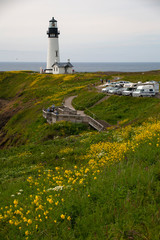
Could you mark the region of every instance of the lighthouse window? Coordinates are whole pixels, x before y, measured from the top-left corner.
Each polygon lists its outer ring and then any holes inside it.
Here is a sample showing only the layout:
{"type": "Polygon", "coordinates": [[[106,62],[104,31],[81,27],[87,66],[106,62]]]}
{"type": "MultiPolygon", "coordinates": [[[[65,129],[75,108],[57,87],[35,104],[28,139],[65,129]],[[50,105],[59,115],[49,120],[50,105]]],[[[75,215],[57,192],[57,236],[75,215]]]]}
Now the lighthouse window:
{"type": "Polygon", "coordinates": [[[56,57],[58,57],[58,51],[56,51],[56,57]]]}

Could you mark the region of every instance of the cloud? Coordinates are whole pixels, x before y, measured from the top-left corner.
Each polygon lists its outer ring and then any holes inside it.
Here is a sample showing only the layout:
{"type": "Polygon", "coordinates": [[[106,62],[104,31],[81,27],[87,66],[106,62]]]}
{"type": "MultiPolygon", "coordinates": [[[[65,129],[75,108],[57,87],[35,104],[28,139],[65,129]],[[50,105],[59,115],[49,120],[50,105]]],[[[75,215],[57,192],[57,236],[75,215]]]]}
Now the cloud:
{"type": "MultiPolygon", "coordinates": [[[[57,19],[60,32],[60,54],[66,58],[68,52],[70,56],[67,58],[74,56],[83,55],[88,61],[88,56],[95,56],[96,54],[102,57],[104,51],[99,50],[100,45],[105,49],[111,48],[113,52],[116,47],[121,49],[126,46],[126,49],[132,48],[133,44],[135,43],[134,51],[139,52],[139,46],[143,46],[143,43],[148,42],[151,49],[155,49],[156,39],[159,39],[160,25],[159,26],[160,16],[157,12],[158,7],[160,4],[158,0],[111,0],[113,1],[105,0],[83,0],[75,2],[75,0],[25,0],[0,0],[0,31],[1,35],[0,42],[0,50],[18,50],[22,51],[28,49],[28,51],[47,51],[47,37],[46,32],[48,27],[48,23],[52,16],[53,16],[57,19]],[[77,50],[81,49],[81,53],[77,50]]],[[[157,52],[153,51],[158,57],[159,44],[157,47],[157,52]]],[[[112,52],[108,49],[109,55],[105,54],[110,57],[112,52]]]]}
{"type": "Polygon", "coordinates": [[[11,8],[16,4],[19,3],[17,2],[21,0],[0,0],[0,10],[1,14],[7,14],[7,10],[11,8]]]}
{"type": "Polygon", "coordinates": [[[147,0],[150,4],[157,7],[158,5],[160,8],[160,1],[158,0],[147,0]]]}

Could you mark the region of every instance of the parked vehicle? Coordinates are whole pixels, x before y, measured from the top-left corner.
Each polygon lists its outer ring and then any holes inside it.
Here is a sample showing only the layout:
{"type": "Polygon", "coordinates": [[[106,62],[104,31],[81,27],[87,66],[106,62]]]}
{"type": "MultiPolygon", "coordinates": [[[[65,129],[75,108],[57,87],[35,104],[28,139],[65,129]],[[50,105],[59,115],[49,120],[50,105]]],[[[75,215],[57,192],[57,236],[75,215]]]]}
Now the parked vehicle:
{"type": "Polygon", "coordinates": [[[155,81],[150,81],[143,84],[144,85],[146,86],[147,85],[152,85],[155,91],[155,93],[158,93],[159,91],[159,83],[155,81]]]}
{"type": "Polygon", "coordinates": [[[124,87],[125,84],[130,84],[130,82],[128,81],[117,81],[117,83],[116,84],[122,87],[124,87]]]}
{"type": "Polygon", "coordinates": [[[108,86],[108,87],[102,88],[102,92],[106,92],[106,93],[111,89],[114,87],[108,86]]]}
{"type": "Polygon", "coordinates": [[[132,94],[135,90],[135,88],[129,87],[131,88],[126,88],[122,93],[122,95],[127,96],[132,96],[132,94]]]}
{"type": "Polygon", "coordinates": [[[150,97],[155,96],[155,91],[153,85],[140,85],[142,86],[138,86],[137,88],[132,94],[133,97],[150,97]]]}
{"type": "Polygon", "coordinates": [[[155,96],[155,94],[159,92],[159,83],[154,81],[145,82],[145,83],[140,82],[136,83],[132,83],[128,81],[118,81],[116,82],[112,82],[104,88],[102,88],[102,92],[104,92],[108,93],[121,95],[121,94],[125,96],[131,96],[135,97],[146,96],[146,97],[155,96]]]}
{"type": "Polygon", "coordinates": [[[137,83],[133,83],[131,82],[129,83],[125,83],[123,87],[126,88],[136,88],[137,87],[137,83]]]}
{"type": "Polygon", "coordinates": [[[117,86],[118,87],[114,87],[109,90],[108,93],[116,94],[117,92],[121,87],[117,86]]]}
{"type": "Polygon", "coordinates": [[[118,95],[122,95],[122,92],[126,90],[128,88],[122,87],[118,89],[117,92],[118,95]]]}

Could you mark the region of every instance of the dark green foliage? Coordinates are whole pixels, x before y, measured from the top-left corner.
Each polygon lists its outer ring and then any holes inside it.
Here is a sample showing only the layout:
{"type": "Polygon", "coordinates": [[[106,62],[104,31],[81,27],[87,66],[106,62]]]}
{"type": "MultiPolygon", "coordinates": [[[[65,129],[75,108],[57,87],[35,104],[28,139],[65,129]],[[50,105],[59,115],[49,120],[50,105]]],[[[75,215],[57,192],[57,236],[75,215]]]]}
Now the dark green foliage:
{"type": "Polygon", "coordinates": [[[86,131],[88,128],[88,126],[84,124],[76,123],[67,122],[61,121],[62,122],[58,122],[53,125],[49,126],[49,124],[46,128],[46,136],[43,138],[46,140],[50,139],[54,139],[54,137],[59,136],[63,136],[63,137],[71,135],[76,135],[80,133],[82,131],[86,131]]]}

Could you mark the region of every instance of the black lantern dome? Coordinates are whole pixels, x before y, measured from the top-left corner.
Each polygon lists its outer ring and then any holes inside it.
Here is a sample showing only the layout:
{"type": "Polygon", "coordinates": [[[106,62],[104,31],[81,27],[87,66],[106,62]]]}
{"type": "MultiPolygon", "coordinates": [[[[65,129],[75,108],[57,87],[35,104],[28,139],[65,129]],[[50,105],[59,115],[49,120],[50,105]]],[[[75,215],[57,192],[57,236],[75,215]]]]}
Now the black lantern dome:
{"type": "Polygon", "coordinates": [[[58,38],[59,33],[60,34],[58,30],[57,23],[57,22],[54,18],[53,16],[52,18],[49,22],[49,27],[47,33],[48,37],[51,38],[58,38]]]}

